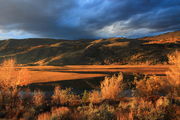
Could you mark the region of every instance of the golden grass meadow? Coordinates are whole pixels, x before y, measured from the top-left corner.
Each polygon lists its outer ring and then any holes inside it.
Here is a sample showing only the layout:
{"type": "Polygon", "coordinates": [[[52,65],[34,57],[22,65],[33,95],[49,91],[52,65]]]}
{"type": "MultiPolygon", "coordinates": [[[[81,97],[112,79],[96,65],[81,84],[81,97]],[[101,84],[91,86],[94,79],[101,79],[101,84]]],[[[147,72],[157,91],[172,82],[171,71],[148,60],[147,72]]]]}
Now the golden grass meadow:
{"type": "Polygon", "coordinates": [[[106,65],[102,66],[98,65],[74,66],[64,66],[60,67],[48,66],[25,66],[27,67],[18,66],[15,59],[8,59],[2,62],[0,69],[0,117],[7,119],[32,120],[36,119],[39,120],[180,120],[180,98],[179,100],[180,93],[180,52],[177,51],[168,57],[171,62],[171,65],[159,65],[155,66],[145,65],[137,65],[133,66],[127,65],[122,66],[114,65],[110,66],[106,65]],[[37,88],[32,90],[31,88],[34,84],[42,84],[47,82],[49,83],[60,80],[61,81],[66,81],[70,80],[94,78],[95,77],[105,77],[99,84],[99,87],[88,90],[81,91],[81,92],[73,91],[73,86],[70,88],[61,87],[57,82],[54,86],[54,90],[48,92],[37,88]],[[109,75],[107,73],[87,74],[88,71],[94,72],[107,71],[111,72],[115,72],[119,74],[109,75]],[[118,71],[116,67],[124,68],[124,71],[118,71]],[[78,71],[85,72],[83,77],[78,71]],[[139,71],[140,72],[134,73],[132,71],[139,71]],[[162,76],[163,72],[166,76],[162,76]],[[72,71],[69,74],[68,71],[72,71]],[[130,73],[134,74],[129,75],[130,73]],[[27,85],[32,84],[31,86],[27,85]]]}

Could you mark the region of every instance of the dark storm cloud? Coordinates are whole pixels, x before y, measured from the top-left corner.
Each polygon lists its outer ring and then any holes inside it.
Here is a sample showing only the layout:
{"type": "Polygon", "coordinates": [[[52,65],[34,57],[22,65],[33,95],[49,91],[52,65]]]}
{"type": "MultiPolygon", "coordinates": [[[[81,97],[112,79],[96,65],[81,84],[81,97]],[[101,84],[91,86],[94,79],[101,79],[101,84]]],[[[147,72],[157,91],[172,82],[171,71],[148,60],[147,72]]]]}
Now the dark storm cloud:
{"type": "MultiPolygon", "coordinates": [[[[147,28],[159,30],[176,30],[180,28],[180,2],[178,3],[177,1],[177,4],[173,4],[171,3],[168,7],[168,3],[166,4],[159,4],[162,6],[157,6],[157,8],[154,8],[151,10],[150,11],[135,15],[135,16],[130,18],[130,22],[128,23],[126,27],[128,28],[132,28],[136,29],[141,28],[147,28]]],[[[165,1],[164,3],[166,3],[165,1]]]]}
{"type": "Polygon", "coordinates": [[[101,16],[96,16],[96,18],[89,18],[86,24],[88,25],[92,25],[96,28],[94,29],[99,29],[117,22],[121,21],[125,23],[124,29],[138,29],[143,28],[152,29],[157,32],[169,30],[176,30],[180,28],[180,1],[178,0],[135,0],[137,1],[129,0],[122,0],[119,2],[120,0],[113,0],[108,4],[107,8],[106,6],[100,15],[101,16]],[[126,21],[130,21],[127,24],[126,21]]]}
{"type": "Polygon", "coordinates": [[[74,6],[74,2],[71,0],[68,1],[70,2],[64,2],[61,0],[1,0],[0,3],[0,17],[1,15],[0,24],[0,28],[7,30],[22,30],[36,34],[48,36],[52,34],[53,35],[56,30],[60,30],[59,29],[57,25],[58,21],[57,22],[58,17],[66,11],[74,6]]]}
{"type": "Polygon", "coordinates": [[[160,32],[172,30],[176,30],[180,28],[180,0],[0,0],[0,31],[8,32],[12,31],[16,31],[20,30],[29,33],[42,37],[56,37],[69,39],[88,38],[102,37],[107,34],[111,36],[121,35],[121,29],[125,30],[130,33],[135,30],[148,29],[156,32],[160,32]],[[104,29],[109,26],[116,27],[112,34],[109,34],[110,30],[104,29]],[[97,31],[104,31],[101,35],[97,31]],[[114,24],[118,22],[122,24],[114,24]]]}

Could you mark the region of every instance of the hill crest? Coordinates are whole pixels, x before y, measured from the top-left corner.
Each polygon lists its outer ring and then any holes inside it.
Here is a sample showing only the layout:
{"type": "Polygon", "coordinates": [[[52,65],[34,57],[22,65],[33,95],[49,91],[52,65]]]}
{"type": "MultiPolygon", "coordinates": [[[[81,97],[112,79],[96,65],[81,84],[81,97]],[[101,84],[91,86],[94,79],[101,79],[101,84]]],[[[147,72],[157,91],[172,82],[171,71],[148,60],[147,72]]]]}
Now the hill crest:
{"type": "Polygon", "coordinates": [[[68,40],[46,39],[25,39],[19,40],[13,39],[0,41],[0,61],[11,57],[17,59],[19,64],[32,65],[71,65],[94,64],[146,64],[147,62],[150,64],[168,63],[167,55],[176,50],[176,49],[180,49],[179,39],[180,31],[168,33],[162,35],[137,39],[115,38],[102,39],[94,40],[68,40]],[[173,41],[171,40],[173,35],[173,41]]]}

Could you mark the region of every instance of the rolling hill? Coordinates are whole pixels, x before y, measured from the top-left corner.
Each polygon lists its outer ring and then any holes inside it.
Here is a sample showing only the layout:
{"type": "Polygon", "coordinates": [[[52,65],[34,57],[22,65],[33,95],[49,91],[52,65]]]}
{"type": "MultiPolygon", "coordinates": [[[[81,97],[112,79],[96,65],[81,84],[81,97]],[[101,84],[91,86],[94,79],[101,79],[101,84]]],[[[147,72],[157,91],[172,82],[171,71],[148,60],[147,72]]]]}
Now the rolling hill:
{"type": "Polygon", "coordinates": [[[180,31],[174,31],[176,32],[171,32],[159,35],[155,36],[149,37],[140,38],[140,40],[150,40],[150,43],[162,43],[160,44],[167,43],[172,43],[179,42],[180,40],[180,31]]]}
{"type": "Polygon", "coordinates": [[[168,60],[167,55],[171,53],[177,49],[180,49],[180,31],[175,31],[177,32],[173,32],[151,37],[147,37],[138,39],[114,38],[103,39],[93,40],[68,40],[46,39],[23,39],[19,40],[15,39],[4,40],[0,41],[0,62],[4,59],[11,58],[15,58],[19,64],[32,65],[73,65],[96,64],[167,64],[168,60]]]}

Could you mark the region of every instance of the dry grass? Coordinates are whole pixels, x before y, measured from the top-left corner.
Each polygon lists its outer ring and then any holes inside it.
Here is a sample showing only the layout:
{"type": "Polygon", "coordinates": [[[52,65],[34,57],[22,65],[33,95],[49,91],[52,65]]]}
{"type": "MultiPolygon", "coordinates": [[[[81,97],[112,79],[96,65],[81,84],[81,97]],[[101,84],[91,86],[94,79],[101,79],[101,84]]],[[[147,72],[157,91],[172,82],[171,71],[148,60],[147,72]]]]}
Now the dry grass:
{"type": "MultiPolygon", "coordinates": [[[[51,72],[51,70],[53,71],[55,68],[55,71],[57,71],[58,67],[56,68],[55,66],[53,69],[48,70],[50,69],[46,70],[47,69],[41,69],[40,67],[37,67],[37,71],[30,71],[31,76],[31,80],[30,83],[34,83],[47,82],[59,81],[66,80],[72,80],[83,79],[90,78],[99,77],[103,77],[107,75],[103,74],[92,74],[88,73],[90,74],[74,73],[76,72],[72,73],[67,71],[68,72],[64,72],[62,71],[61,73],[61,69],[59,72],[55,72],[51,72]],[[39,70],[41,71],[38,71],[39,70]]],[[[63,69],[65,69],[64,67],[63,69]]]]}
{"type": "Polygon", "coordinates": [[[166,97],[161,97],[155,101],[154,102],[146,100],[146,98],[142,98],[142,97],[140,98],[134,98],[126,103],[121,103],[119,106],[119,111],[117,112],[117,116],[118,120],[152,120],[161,120],[168,119],[168,120],[173,118],[176,117],[177,114],[176,113],[173,109],[175,108],[168,98],[166,97]]]}
{"type": "Polygon", "coordinates": [[[123,77],[122,73],[119,73],[118,76],[106,77],[105,78],[101,83],[100,87],[100,91],[94,90],[88,94],[89,100],[92,103],[98,103],[102,101],[103,100],[107,99],[111,99],[113,100],[119,97],[121,92],[123,91],[123,77]]]}
{"type": "Polygon", "coordinates": [[[118,76],[106,77],[105,77],[104,81],[101,82],[101,90],[102,98],[105,99],[114,99],[118,98],[123,89],[122,82],[123,84],[123,76],[121,72],[118,76]]]}
{"type": "Polygon", "coordinates": [[[54,91],[54,95],[52,97],[53,102],[59,104],[63,104],[67,102],[68,102],[68,96],[67,98],[68,91],[62,91],[60,88],[60,86],[56,86],[58,87],[55,87],[54,91]]]}
{"type": "Polygon", "coordinates": [[[169,105],[170,103],[169,99],[166,97],[160,97],[156,102],[156,107],[165,107],[169,105]]]}
{"type": "Polygon", "coordinates": [[[125,112],[121,111],[117,113],[117,120],[134,120],[133,116],[134,116],[132,111],[130,112],[125,112]]]}
{"type": "Polygon", "coordinates": [[[136,116],[140,119],[150,119],[154,120],[159,119],[172,119],[172,116],[177,116],[172,114],[174,114],[173,111],[174,113],[173,109],[174,107],[170,102],[170,100],[165,97],[160,97],[159,99],[154,102],[156,103],[150,102],[152,101],[147,101],[142,98],[138,99],[135,100],[134,104],[134,108],[131,108],[135,110],[134,111],[135,116],[136,116]]]}
{"type": "Polygon", "coordinates": [[[71,116],[69,115],[70,113],[70,109],[66,107],[60,107],[58,108],[53,108],[51,111],[51,115],[52,119],[61,119],[59,120],[65,119],[65,117],[71,116]]]}
{"type": "Polygon", "coordinates": [[[176,52],[168,56],[169,58],[170,63],[174,65],[169,66],[169,70],[166,72],[167,78],[165,78],[158,76],[148,76],[144,77],[144,79],[134,82],[136,83],[136,87],[135,94],[137,96],[146,97],[156,95],[165,95],[169,94],[171,97],[176,96],[180,96],[180,52],[176,51],[176,52]]]}
{"type": "Polygon", "coordinates": [[[0,93],[1,97],[0,106],[2,111],[4,110],[8,110],[7,114],[13,115],[13,113],[17,113],[18,111],[14,110],[17,109],[21,104],[21,100],[19,94],[20,96],[20,88],[17,87],[25,85],[28,83],[29,77],[29,71],[26,69],[17,69],[16,66],[16,61],[13,59],[8,59],[3,62],[0,67],[0,93]]]}
{"type": "Polygon", "coordinates": [[[21,86],[25,85],[29,83],[29,71],[26,69],[17,69],[16,66],[16,61],[13,59],[7,59],[9,60],[5,60],[1,65],[0,70],[0,87],[4,89],[9,88],[16,88],[17,86],[21,86]]]}
{"type": "Polygon", "coordinates": [[[175,65],[179,63],[180,59],[179,61],[180,57],[179,59],[180,55],[179,57],[180,53],[180,51],[175,51],[167,55],[169,64],[175,65]]]}
{"type": "Polygon", "coordinates": [[[51,114],[47,112],[48,113],[43,113],[39,115],[38,116],[37,120],[51,120],[51,114]]]}
{"type": "Polygon", "coordinates": [[[82,118],[79,120],[114,120],[116,119],[115,115],[115,111],[114,107],[107,104],[103,104],[99,106],[96,106],[91,103],[91,104],[88,105],[90,106],[82,106],[78,108],[77,109],[77,110],[80,114],[81,117],[78,118],[82,118]]]}
{"type": "Polygon", "coordinates": [[[134,95],[140,97],[145,97],[157,95],[158,96],[163,94],[163,95],[168,93],[169,91],[169,86],[167,84],[166,79],[162,78],[158,76],[145,76],[144,79],[143,79],[139,81],[135,81],[136,86],[136,90],[134,91],[134,95]]]}
{"type": "Polygon", "coordinates": [[[29,71],[30,73],[31,78],[29,82],[32,83],[49,82],[66,80],[70,80],[85,79],[99,77],[104,77],[108,75],[106,74],[92,74],[95,72],[105,72],[109,73],[116,72],[125,72],[129,73],[129,72],[133,73],[152,74],[165,74],[169,66],[165,65],[152,66],[146,65],[111,65],[75,65],[71,66],[62,66],[64,67],[58,66],[33,66],[23,67],[29,69],[38,70],[36,71],[29,71]],[[56,71],[58,72],[55,72],[56,71]],[[81,72],[83,73],[80,73],[81,72]]]}
{"type": "Polygon", "coordinates": [[[129,44],[129,42],[115,42],[111,43],[103,46],[108,47],[127,47],[129,44]]]}
{"type": "Polygon", "coordinates": [[[58,108],[54,108],[50,111],[52,112],[48,112],[44,113],[38,115],[37,120],[65,120],[71,117],[70,116],[69,113],[70,115],[70,109],[66,107],[60,107],[58,108]]]}
{"type": "MultiPolygon", "coordinates": [[[[174,107],[168,97],[161,97],[152,102],[151,100],[148,100],[149,96],[164,94],[166,95],[170,92],[174,91],[178,92],[179,88],[179,72],[180,66],[179,62],[175,62],[177,66],[172,66],[168,72],[168,80],[157,76],[147,76],[143,79],[136,81],[136,89],[135,94],[144,98],[135,98],[124,103],[120,101],[122,103],[118,108],[115,102],[111,107],[111,103],[107,103],[101,102],[105,99],[117,100],[115,98],[119,98],[124,89],[123,76],[121,72],[118,76],[107,77],[101,82],[100,91],[93,91],[89,93],[85,93],[84,98],[84,102],[99,103],[104,103],[103,105],[97,104],[91,104],[87,107],[86,104],[78,104],[77,107],[71,106],[70,103],[74,103],[74,101],[79,100],[80,102],[79,96],[72,93],[71,89],[63,89],[59,87],[55,87],[54,94],[52,97],[52,104],[49,100],[49,105],[52,105],[50,109],[44,113],[39,114],[32,114],[36,112],[30,112],[29,115],[34,116],[30,119],[47,120],[54,120],[58,119],[62,120],[78,118],[78,120],[82,119],[83,120],[105,120],[110,119],[115,120],[117,116],[117,120],[130,120],[137,119],[148,120],[167,119],[171,119],[171,116],[177,116],[176,112],[172,111],[174,107]],[[60,105],[66,105],[70,107],[57,107],[60,105]]],[[[16,110],[17,107],[20,101],[16,101],[16,96],[19,100],[18,92],[16,88],[19,86],[23,85],[28,82],[24,82],[25,78],[22,76],[26,77],[22,69],[16,68],[15,61],[11,59],[10,61],[5,61],[0,69],[3,73],[7,75],[7,79],[0,71],[1,79],[4,78],[6,82],[1,82],[1,89],[13,90],[15,91],[6,91],[5,93],[10,92],[10,97],[5,94],[1,92],[0,100],[5,101],[8,105],[4,111],[9,111],[13,114],[12,110],[16,110]],[[16,82],[12,81],[13,78],[16,82]],[[5,83],[9,81],[11,83],[5,83]],[[11,112],[9,108],[12,108],[11,112]],[[15,75],[12,73],[16,73],[15,75]]],[[[46,109],[42,107],[45,99],[43,93],[39,91],[35,91],[33,98],[33,104],[28,106],[32,107],[32,111],[41,110],[36,113],[39,113],[46,109]]],[[[28,111],[23,109],[18,113],[22,113],[28,111]]],[[[177,57],[177,61],[180,59],[177,57]]]]}
{"type": "Polygon", "coordinates": [[[99,91],[93,90],[94,91],[90,92],[88,98],[89,96],[89,101],[92,103],[100,103],[102,100],[101,93],[99,91]]]}
{"type": "Polygon", "coordinates": [[[39,90],[37,91],[35,91],[33,97],[33,104],[38,107],[38,106],[42,106],[43,105],[45,101],[45,97],[44,93],[39,90]]]}
{"type": "Polygon", "coordinates": [[[123,90],[123,77],[122,73],[119,73],[118,76],[106,77],[105,78],[101,83],[100,87],[100,91],[94,90],[86,95],[89,97],[89,101],[92,103],[99,103],[103,100],[110,99],[114,100],[120,96],[120,94],[123,90]]]}
{"type": "Polygon", "coordinates": [[[53,94],[52,99],[53,103],[58,104],[73,104],[73,102],[77,100],[78,98],[79,100],[79,96],[76,95],[72,93],[71,89],[69,88],[64,89],[64,90],[59,87],[61,86],[57,86],[56,88],[55,86],[54,92],[54,96],[53,94]]]}
{"type": "Polygon", "coordinates": [[[167,74],[167,79],[168,79],[167,81],[169,85],[170,85],[172,89],[171,92],[173,96],[174,96],[174,95],[179,97],[180,95],[180,51],[175,51],[173,54],[168,56],[171,63],[174,64],[173,66],[169,67],[169,71],[165,74],[167,74]]]}

